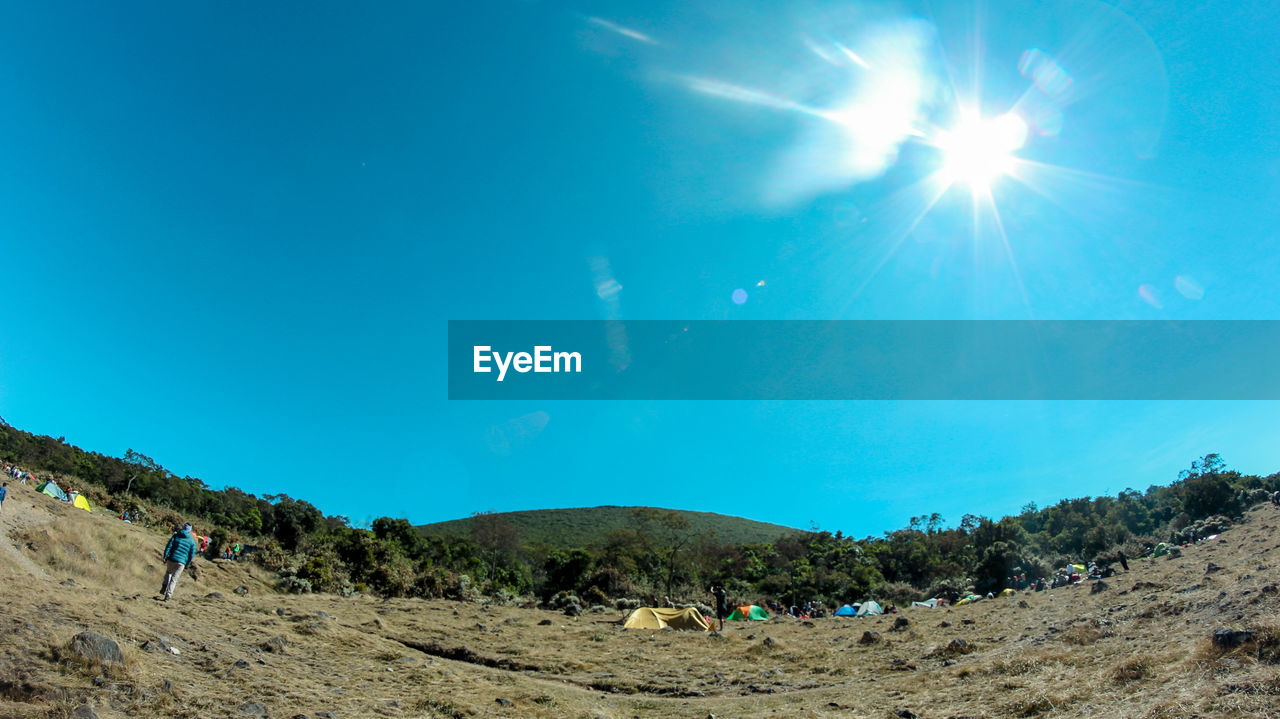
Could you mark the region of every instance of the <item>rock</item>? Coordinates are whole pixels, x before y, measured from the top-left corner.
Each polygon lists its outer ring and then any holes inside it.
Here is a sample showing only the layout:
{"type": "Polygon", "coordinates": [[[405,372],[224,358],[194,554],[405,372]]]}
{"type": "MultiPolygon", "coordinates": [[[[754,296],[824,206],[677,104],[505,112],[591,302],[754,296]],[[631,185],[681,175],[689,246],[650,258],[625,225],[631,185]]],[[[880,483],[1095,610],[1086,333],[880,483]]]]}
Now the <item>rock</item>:
{"type": "Polygon", "coordinates": [[[211,599],[221,599],[225,596],[218,592],[212,592],[208,594],[207,593],[206,598],[211,599]]]}
{"type": "Polygon", "coordinates": [[[1214,573],[1222,570],[1223,568],[1211,562],[1207,566],[1205,572],[1207,574],[1214,573]]]}
{"type": "Polygon", "coordinates": [[[895,620],[891,631],[898,631],[909,627],[910,623],[908,619],[903,616],[898,616],[895,620]]]}
{"type": "Polygon", "coordinates": [[[812,628],[816,626],[814,622],[806,620],[802,622],[803,626],[812,628]]]}
{"type": "Polygon", "coordinates": [[[911,711],[907,709],[900,709],[895,711],[896,716],[900,717],[902,719],[917,719],[917,715],[911,711]]]}
{"type": "Polygon", "coordinates": [[[499,697],[494,701],[501,706],[505,707],[509,707],[513,705],[512,701],[508,699],[499,697]]]}
{"type": "Polygon", "coordinates": [[[866,630],[859,640],[859,644],[869,645],[878,643],[882,641],[882,636],[878,632],[871,630],[866,630]]]}
{"type": "Polygon", "coordinates": [[[171,680],[165,679],[162,686],[163,691],[168,692],[172,692],[173,685],[171,680]]]}
{"type": "Polygon", "coordinates": [[[316,719],[338,719],[334,713],[327,711],[316,712],[316,719]]]}
{"type": "Polygon", "coordinates": [[[106,682],[105,676],[99,675],[92,678],[92,682],[95,686],[102,687],[106,682]]]}
{"type": "Polygon", "coordinates": [[[958,654],[966,654],[972,652],[974,648],[969,642],[962,638],[955,638],[946,645],[945,651],[949,654],[955,655],[958,654]]]}
{"type": "Polygon", "coordinates": [[[1097,580],[1092,586],[1090,592],[1092,594],[1097,594],[1101,592],[1109,589],[1111,587],[1103,580],[1097,580]]]}
{"type": "Polygon", "coordinates": [[[71,652],[87,660],[107,664],[122,665],[125,661],[117,642],[93,631],[84,631],[74,636],[68,645],[71,652]]]}
{"type": "Polygon", "coordinates": [[[86,704],[82,704],[73,710],[70,715],[71,719],[99,719],[93,708],[86,704]]]}
{"type": "Polygon", "coordinates": [[[239,660],[234,663],[234,667],[242,669],[247,669],[251,667],[251,666],[247,661],[243,660],[239,660]]]}
{"type": "Polygon", "coordinates": [[[260,717],[267,717],[267,708],[263,705],[259,703],[249,703],[240,706],[237,710],[239,714],[247,716],[260,717]]]}
{"type": "Polygon", "coordinates": [[[1029,604],[1024,600],[1019,600],[1018,604],[1018,608],[1025,609],[1029,608],[1029,604]]]}
{"type": "Polygon", "coordinates": [[[149,652],[168,652],[169,647],[163,638],[156,638],[158,639],[145,641],[140,647],[143,650],[149,652]]]}
{"type": "Polygon", "coordinates": [[[961,623],[965,625],[971,625],[975,624],[975,620],[971,618],[965,618],[961,620],[961,623]]]}
{"type": "Polygon", "coordinates": [[[1252,630],[1235,630],[1223,628],[1215,631],[1212,640],[1214,645],[1220,648],[1227,649],[1238,646],[1253,639],[1254,633],[1252,630]]]}
{"type": "Polygon", "coordinates": [[[570,604],[564,608],[563,613],[567,616],[576,617],[582,615],[582,610],[580,606],[575,604],[570,604]]]}
{"type": "Polygon", "coordinates": [[[279,608],[275,610],[276,615],[283,617],[288,615],[288,611],[283,608],[279,608]]]}
{"type": "Polygon", "coordinates": [[[548,619],[544,619],[540,621],[539,620],[538,625],[541,626],[549,626],[553,624],[552,620],[548,619]]]}
{"type": "Polygon", "coordinates": [[[318,618],[323,619],[329,619],[331,615],[322,610],[317,610],[315,613],[318,618]]]}
{"type": "Polygon", "coordinates": [[[938,626],[941,628],[946,628],[951,626],[953,625],[949,622],[944,620],[945,621],[940,622],[938,626]]]}
{"type": "Polygon", "coordinates": [[[261,645],[261,648],[269,652],[278,653],[283,653],[288,643],[284,637],[280,636],[276,636],[268,640],[261,645]]]}
{"type": "Polygon", "coordinates": [[[773,648],[777,646],[777,642],[771,637],[767,637],[762,641],[762,646],[766,648],[773,648]]]}
{"type": "Polygon", "coordinates": [[[233,590],[235,594],[242,596],[246,596],[249,594],[249,590],[247,586],[242,585],[237,587],[233,590]]]}
{"type": "Polygon", "coordinates": [[[77,586],[77,583],[72,578],[68,578],[60,583],[64,586],[73,587],[77,586]]]}

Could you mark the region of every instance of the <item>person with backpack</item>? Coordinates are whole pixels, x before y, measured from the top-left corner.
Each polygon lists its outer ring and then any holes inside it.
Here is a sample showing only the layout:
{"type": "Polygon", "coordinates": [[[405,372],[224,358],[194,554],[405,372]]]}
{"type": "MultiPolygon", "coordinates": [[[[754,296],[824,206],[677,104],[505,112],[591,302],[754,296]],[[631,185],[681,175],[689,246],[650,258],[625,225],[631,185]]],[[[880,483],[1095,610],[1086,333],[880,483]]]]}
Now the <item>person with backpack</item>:
{"type": "Polygon", "coordinates": [[[162,586],[163,602],[171,599],[177,583],[185,568],[190,566],[192,579],[198,580],[198,573],[194,563],[196,552],[196,544],[190,533],[190,525],[176,527],[164,551],[164,559],[166,572],[162,586]]]}
{"type": "Polygon", "coordinates": [[[728,613],[727,593],[723,586],[715,585],[711,589],[715,602],[715,607],[718,624],[718,630],[723,632],[725,619],[728,613]]]}

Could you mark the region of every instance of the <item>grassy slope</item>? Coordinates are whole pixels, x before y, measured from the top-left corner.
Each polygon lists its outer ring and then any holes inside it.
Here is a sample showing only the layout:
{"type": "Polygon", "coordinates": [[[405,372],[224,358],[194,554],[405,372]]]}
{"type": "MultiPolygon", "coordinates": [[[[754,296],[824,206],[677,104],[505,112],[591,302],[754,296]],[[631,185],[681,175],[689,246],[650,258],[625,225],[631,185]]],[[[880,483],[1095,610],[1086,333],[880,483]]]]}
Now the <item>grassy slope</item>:
{"type": "MultiPolygon", "coordinates": [[[[608,532],[634,526],[629,507],[603,506],[599,507],[518,511],[499,514],[519,530],[522,543],[543,544],[554,547],[573,547],[588,546],[602,541],[608,532]]],[[[712,513],[676,510],[690,520],[694,530],[714,532],[718,541],[737,544],[773,541],[783,535],[797,530],[779,525],[712,513]]],[[[418,526],[419,530],[425,534],[432,535],[470,537],[473,519],[466,518],[418,526]]]]}
{"type": "Polygon", "coordinates": [[[0,717],[66,717],[73,706],[88,701],[101,717],[239,717],[238,707],[257,701],[275,718],[329,711],[340,717],[607,717],[780,717],[892,719],[900,708],[922,717],[1280,717],[1276,646],[1260,660],[1255,646],[1222,653],[1209,647],[1208,636],[1219,626],[1253,627],[1280,638],[1280,596],[1275,591],[1280,565],[1280,513],[1266,505],[1249,511],[1247,523],[1171,559],[1138,560],[1098,595],[1084,585],[946,610],[909,610],[910,627],[891,632],[892,619],[821,619],[808,624],[786,619],[732,625],[724,635],[621,630],[614,612],[572,618],[546,611],[435,601],[276,595],[257,570],[242,564],[206,564],[200,582],[183,581],[173,604],[154,602],[164,536],[98,514],[88,515],[14,486],[0,519],[0,717]],[[95,682],[101,671],[58,659],[58,649],[83,628],[103,632],[121,643],[127,663],[95,682]],[[181,654],[144,651],[141,645],[161,636],[181,654]],[[959,637],[974,651],[949,657],[937,651],[959,637]],[[867,628],[881,632],[886,641],[868,646],[858,641],[867,628]],[[279,636],[286,641],[283,653],[264,649],[266,640],[279,636]],[[248,597],[231,592],[240,583],[251,587],[248,597]]]}

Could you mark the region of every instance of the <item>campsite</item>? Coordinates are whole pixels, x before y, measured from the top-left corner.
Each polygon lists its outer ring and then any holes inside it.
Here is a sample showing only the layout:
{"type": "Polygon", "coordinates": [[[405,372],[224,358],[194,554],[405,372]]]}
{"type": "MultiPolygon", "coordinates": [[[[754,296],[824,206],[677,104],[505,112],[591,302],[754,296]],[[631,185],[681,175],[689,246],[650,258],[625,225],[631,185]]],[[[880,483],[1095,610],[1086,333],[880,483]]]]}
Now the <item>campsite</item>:
{"type": "Polygon", "coordinates": [[[1098,581],[944,608],[908,607],[895,616],[871,613],[806,620],[785,617],[727,622],[724,632],[706,631],[685,611],[644,613],[645,621],[688,622],[694,630],[625,628],[630,611],[596,606],[577,616],[498,603],[277,593],[274,577],[248,562],[204,562],[200,580],[184,583],[174,604],[153,601],[163,535],[100,512],[86,513],[19,486],[0,517],[0,600],[6,608],[0,715],[27,718],[63,717],[85,704],[99,717],[209,716],[564,717],[842,717],[1274,717],[1276,710],[1280,596],[1275,579],[1280,556],[1280,510],[1261,504],[1248,511],[1244,522],[1216,538],[1161,557],[1131,561],[1132,571],[1098,581]],[[76,657],[67,650],[72,638],[88,630],[118,642],[124,663],[105,665],[76,657]],[[1221,628],[1252,632],[1240,647],[1217,649],[1211,638],[1221,628]]]}

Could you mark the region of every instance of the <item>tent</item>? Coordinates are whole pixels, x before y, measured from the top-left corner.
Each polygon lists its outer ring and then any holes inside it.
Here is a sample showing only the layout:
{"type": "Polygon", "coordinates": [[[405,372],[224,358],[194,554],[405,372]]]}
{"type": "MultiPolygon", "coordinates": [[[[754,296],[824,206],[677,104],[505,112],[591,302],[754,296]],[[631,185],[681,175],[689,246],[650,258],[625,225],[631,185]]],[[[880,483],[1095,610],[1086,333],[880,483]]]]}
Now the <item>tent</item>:
{"type": "Polygon", "coordinates": [[[1083,564],[1073,564],[1069,567],[1073,573],[1084,575],[1087,570],[1086,566],[1083,564]]]}
{"type": "Polygon", "coordinates": [[[91,512],[90,502],[81,494],[76,494],[72,505],[87,512],[91,512]]]}
{"type": "Polygon", "coordinates": [[[1005,597],[1006,596],[1012,596],[1016,594],[1016,590],[1010,588],[1006,588],[1001,592],[999,596],[1005,597]]]}
{"type": "Polygon", "coordinates": [[[48,480],[36,487],[37,491],[59,500],[64,501],[68,501],[68,495],[51,480],[48,480]]]}
{"type": "Polygon", "coordinates": [[[858,608],[853,605],[845,604],[834,612],[834,616],[856,616],[858,608]]]}
{"type": "Polygon", "coordinates": [[[745,620],[762,621],[770,618],[767,612],[762,608],[756,605],[738,606],[726,619],[734,621],[745,620]]]}
{"type": "Polygon", "coordinates": [[[1162,542],[1156,545],[1153,556],[1156,557],[1164,556],[1168,550],[1168,545],[1162,542]]]}
{"type": "Polygon", "coordinates": [[[883,614],[883,610],[877,602],[869,600],[861,604],[858,609],[857,616],[871,616],[883,614]]]}
{"type": "Polygon", "coordinates": [[[707,631],[710,627],[706,620],[697,609],[691,607],[683,609],[642,607],[633,611],[624,621],[624,628],[631,629],[666,629],[707,631]]]}
{"type": "Polygon", "coordinates": [[[912,607],[935,608],[938,606],[938,598],[933,598],[923,602],[912,602],[912,607]]]}

